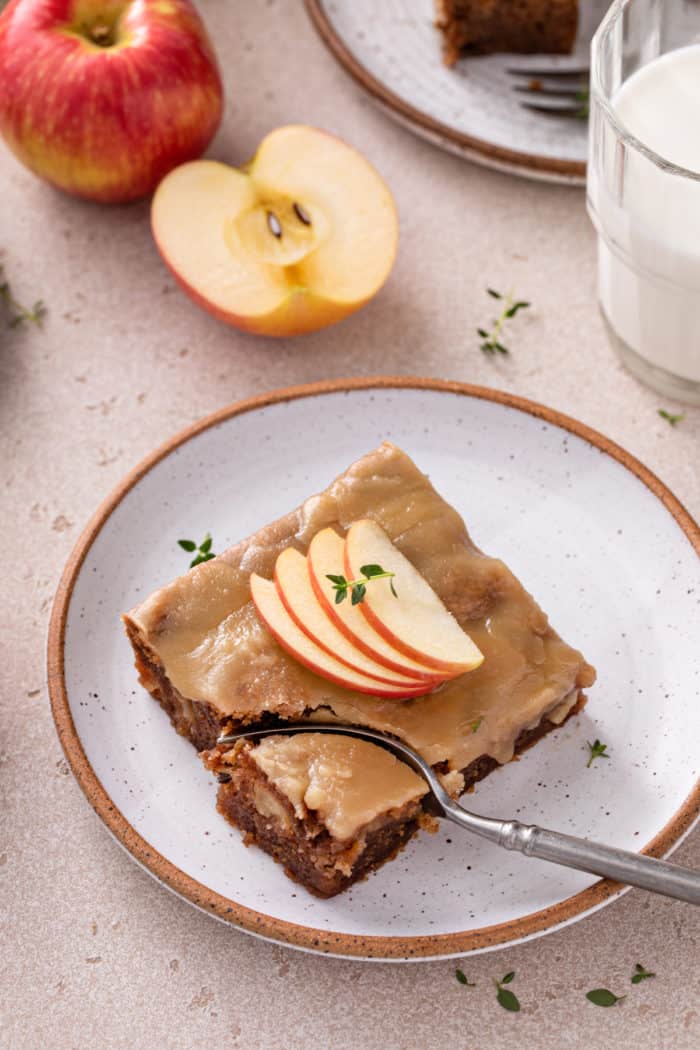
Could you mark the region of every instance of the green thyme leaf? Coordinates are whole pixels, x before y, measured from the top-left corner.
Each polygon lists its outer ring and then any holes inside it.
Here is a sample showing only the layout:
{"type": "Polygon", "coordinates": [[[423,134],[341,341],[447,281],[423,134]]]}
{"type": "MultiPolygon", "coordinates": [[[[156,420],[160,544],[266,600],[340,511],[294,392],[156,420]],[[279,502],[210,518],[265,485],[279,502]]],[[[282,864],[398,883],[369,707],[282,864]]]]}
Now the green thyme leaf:
{"type": "Polygon", "coordinates": [[[611,1007],[615,1005],[626,998],[626,996],[617,996],[607,989],[600,988],[594,989],[586,993],[586,998],[595,1005],[603,1007],[611,1007]]]}
{"type": "Polygon", "coordinates": [[[590,112],[590,95],[588,85],[576,92],[575,99],[582,104],[575,115],[578,119],[587,120],[590,112]]]}
{"type": "Polygon", "coordinates": [[[335,604],[339,604],[343,602],[347,596],[347,588],[338,588],[336,591],[335,600],[335,604]]]}
{"type": "Polygon", "coordinates": [[[638,963],[635,966],[635,972],[631,978],[631,984],[640,984],[644,979],[654,978],[656,974],[645,969],[645,967],[638,963]]]}
{"type": "Polygon", "coordinates": [[[366,588],[364,584],[360,583],[356,583],[352,588],[351,597],[351,605],[357,605],[363,601],[366,593],[366,588]]]}
{"type": "Polygon", "coordinates": [[[519,310],[529,308],[531,304],[527,301],[516,301],[505,313],[505,317],[509,319],[516,316],[519,310]]]}
{"type": "Polygon", "coordinates": [[[455,969],[455,976],[458,982],[463,985],[467,987],[473,987],[477,986],[475,982],[470,982],[467,977],[461,969],[455,969]]]}
{"type": "Polygon", "coordinates": [[[342,587],[347,586],[347,581],[345,577],[341,575],[326,574],[326,578],[335,584],[342,587]]]}
{"type": "Polygon", "coordinates": [[[206,554],[210,551],[212,543],[212,537],[208,532],[200,545],[199,550],[202,554],[206,554]]]}
{"type": "Polygon", "coordinates": [[[511,983],[515,975],[515,971],[511,971],[504,976],[499,984],[506,984],[511,983]]]}
{"type": "Polygon", "coordinates": [[[390,579],[390,588],[392,595],[396,598],[398,598],[398,595],[394,585],[393,579],[390,579]]]}
{"type": "Polygon", "coordinates": [[[502,1007],[507,1010],[513,1012],[519,1012],[521,1008],[519,1000],[513,992],[509,990],[499,986],[497,992],[497,1000],[502,1007]]]}
{"type": "Polygon", "coordinates": [[[488,339],[489,335],[488,331],[482,328],[477,328],[477,331],[478,335],[484,339],[488,339]]]}
{"type": "Polygon", "coordinates": [[[659,409],[658,412],[659,416],[666,420],[670,425],[674,427],[685,418],[684,414],[674,414],[670,413],[664,409],[659,409]]]}
{"type": "Polygon", "coordinates": [[[602,743],[599,739],[596,739],[593,744],[587,742],[590,753],[586,768],[590,768],[594,760],[598,758],[604,758],[608,759],[610,757],[607,753],[607,745],[602,743]]]}
{"type": "Polygon", "coordinates": [[[375,576],[384,575],[384,570],[380,565],[374,564],[361,566],[360,571],[363,576],[370,578],[375,576]]]}
{"type": "Polygon", "coordinates": [[[208,531],[204,538],[198,546],[194,541],[187,539],[182,539],[177,541],[179,546],[189,553],[196,552],[195,556],[190,563],[189,567],[192,568],[206,561],[210,560],[216,556],[211,550],[212,542],[212,537],[208,531]]]}
{"type": "Polygon", "coordinates": [[[483,721],[483,716],[477,717],[477,719],[470,723],[470,726],[472,733],[476,733],[483,721]]]}
{"type": "Polygon", "coordinates": [[[0,266],[0,298],[11,313],[7,321],[7,326],[12,329],[19,327],[22,323],[30,323],[40,327],[47,312],[45,305],[41,299],[35,301],[31,308],[24,307],[12,294],[9,282],[4,278],[3,266],[0,266]]]}
{"type": "Polygon", "coordinates": [[[495,299],[499,299],[503,298],[502,294],[495,290],[491,288],[487,288],[487,293],[495,299]]]}

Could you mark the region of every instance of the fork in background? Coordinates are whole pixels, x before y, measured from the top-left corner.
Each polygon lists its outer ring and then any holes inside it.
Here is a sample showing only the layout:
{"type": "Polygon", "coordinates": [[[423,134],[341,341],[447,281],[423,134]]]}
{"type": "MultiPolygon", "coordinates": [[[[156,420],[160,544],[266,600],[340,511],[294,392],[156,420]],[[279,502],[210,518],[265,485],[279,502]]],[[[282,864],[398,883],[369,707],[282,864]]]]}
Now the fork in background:
{"type": "Polygon", "coordinates": [[[589,69],[585,66],[562,68],[519,68],[511,67],[507,69],[508,74],[522,82],[515,83],[514,90],[528,98],[519,104],[527,109],[546,116],[584,120],[588,118],[589,94],[589,69]]]}

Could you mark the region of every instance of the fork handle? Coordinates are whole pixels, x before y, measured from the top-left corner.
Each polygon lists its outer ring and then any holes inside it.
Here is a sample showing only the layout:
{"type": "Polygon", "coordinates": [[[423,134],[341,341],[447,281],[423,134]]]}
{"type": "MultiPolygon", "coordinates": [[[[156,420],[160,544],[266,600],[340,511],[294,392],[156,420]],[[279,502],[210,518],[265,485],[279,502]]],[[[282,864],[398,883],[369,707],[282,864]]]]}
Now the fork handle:
{"type": "Polygon", "coordinates": [[[584,871],[691,903],[700,905],[700,872],[642,855],[515,821],[504,821],[498,841],[505,848],[572,868],[584,871]]]}

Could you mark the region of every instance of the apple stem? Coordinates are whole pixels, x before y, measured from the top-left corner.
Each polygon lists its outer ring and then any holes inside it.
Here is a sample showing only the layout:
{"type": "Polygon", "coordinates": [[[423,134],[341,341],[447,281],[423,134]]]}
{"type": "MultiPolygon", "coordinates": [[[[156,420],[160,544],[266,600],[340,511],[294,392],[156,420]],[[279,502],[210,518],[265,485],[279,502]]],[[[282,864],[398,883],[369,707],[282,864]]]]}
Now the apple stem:
{"type": "Polygon", "coordinates": [[[112,45],[112,35],[110,26],[103,22],[98,22],[91,27],[89,34],[92,41],[99,46],[105,47],[112,45]]]}

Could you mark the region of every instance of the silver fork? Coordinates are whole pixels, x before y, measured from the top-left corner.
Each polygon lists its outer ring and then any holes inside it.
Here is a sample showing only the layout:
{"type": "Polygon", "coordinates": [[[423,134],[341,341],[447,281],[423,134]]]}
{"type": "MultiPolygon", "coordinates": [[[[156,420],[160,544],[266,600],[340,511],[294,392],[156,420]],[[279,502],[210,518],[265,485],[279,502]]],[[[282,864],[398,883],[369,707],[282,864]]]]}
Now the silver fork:
{"type": "Polygon", "coordinates": [[[562,68],[543,67],[535,68],[508,68],[507,73],[519,81],[514,85],[514,91],[527,96],[527,100],[521,100],[520,106],[546,116],[586,120],[588,116],[588,99],[589,69],[585,66],[562,68]]]}
{"type": "Polygon", "coordinates": [[[432,767],[414,750],[402,741],[382,732],[359,727],[320,723],[296,723],[281,727],[247,730],[219,737],[218,744],[231,744],[242,739],[252,739],[275,735],[316,732],[342,735],[369,740],[388,750],[407,764],[426,781],[439,815],[463,828],[504,848],[637,887],[698,905],[700,901],[700,873],[664,861],[512,820],[503,820],[481,816],[466,809],[449,796],[432,767]]]}

